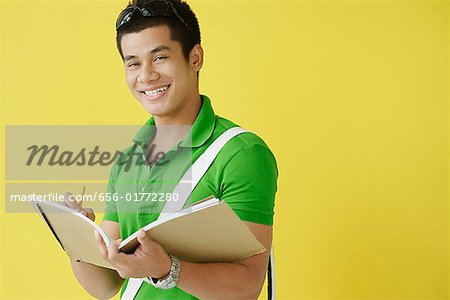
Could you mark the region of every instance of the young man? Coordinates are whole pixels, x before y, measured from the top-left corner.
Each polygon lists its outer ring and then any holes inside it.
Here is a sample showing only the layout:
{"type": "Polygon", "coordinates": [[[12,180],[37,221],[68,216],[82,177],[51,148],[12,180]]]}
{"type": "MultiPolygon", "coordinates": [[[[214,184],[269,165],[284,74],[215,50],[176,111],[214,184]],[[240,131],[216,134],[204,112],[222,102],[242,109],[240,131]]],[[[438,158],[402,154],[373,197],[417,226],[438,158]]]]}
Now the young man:
{"type": "MultiPolygon", "coordinates": [[[[120,163],[113,166],[107,191],[123,197],[128,193],[170,191],[175,185],[170,179],[179,179],[186,172],[188,165],[182,162],[194,162],[219,135],[236,124],[214,114],[210,99],[205,95],[200,95],[198,88],[198,75],[203,63],[203,50],[200,44],[200,31],[196,17],[187,4],[178,0],[167,0],[141,1],[137,0],[130,4],[119,16],[116,24],[118,49],[124,63],[128,87],[134,96],[152,116],[146,125],[154,125],[154,130],[140,130],[133,141],[143,145],[158,145],[147,158],[157,163],[147,166],[134,166],[127,171],[120,163]],[[192,125],[191,129],[185,137],[171,139],[164,135],[163,127],[167,125],[192,125]],[[154,155],[159,151],[166,152],[164,164],[158,165],[154,155]],[[148,183],[167,182],[161,185],[148,183]]],[[[116,267],[116,271],[81,262],[71,262],[74,273],[81,285],[94,297],[104,300],[113,296],[121,289],[125,290],[130,278],[152,277],[154,281],[163,280],[176,269],[169,288],[160,288],[144,282],[134,299],[257,299],[265,278],[270,251],[233,263],[207,263],[201,264],[180,260],[171,256],[156,242],[141,229],[139,236],[140,245],[134,254],[119,253],[117,246],[118,242],[157,218],[162,207],[137,204],[135,213],[130,213],[127,201],[110,201],[101,226],[109,236],[118,241],[108,249],[100,238],[98,245],[103,257],[116,267]]],[[[274,204],[278,173],[275,158],[265,143],[255,134],[247,132],[234,137],[224,147],[192,193],[187,205],[212,195],[227,202],[267,250],[271,248],[274,204]]],[[[133,146],[124,151],[129,154],[133,146]]],[[[95,218],[91,211],[88,216],[95,218]]]]}

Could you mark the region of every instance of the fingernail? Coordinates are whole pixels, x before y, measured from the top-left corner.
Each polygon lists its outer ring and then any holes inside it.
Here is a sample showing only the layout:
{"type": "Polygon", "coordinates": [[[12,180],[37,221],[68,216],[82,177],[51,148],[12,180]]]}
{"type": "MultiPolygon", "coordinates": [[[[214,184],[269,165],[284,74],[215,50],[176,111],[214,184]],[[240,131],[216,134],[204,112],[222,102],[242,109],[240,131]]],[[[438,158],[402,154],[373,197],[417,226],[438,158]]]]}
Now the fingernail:
{"type": "Polygon", "coordinates": [[[146,233],[144,229],[143,231],[142,227],[139,231],[139,235],[142,237],[145,237],[146,233]]]}

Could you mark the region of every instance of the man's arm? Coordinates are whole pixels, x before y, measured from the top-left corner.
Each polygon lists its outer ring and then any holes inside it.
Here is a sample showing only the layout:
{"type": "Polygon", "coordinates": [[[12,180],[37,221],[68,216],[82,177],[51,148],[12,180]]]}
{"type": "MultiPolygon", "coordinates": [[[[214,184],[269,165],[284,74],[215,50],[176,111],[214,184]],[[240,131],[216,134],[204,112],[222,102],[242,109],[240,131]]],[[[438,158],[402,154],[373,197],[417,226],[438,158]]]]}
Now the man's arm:
{"type": "Polygon", "coordinates": [[[272,242],[272,219],[274,208],[274,199],[277,188],[278,171],[275,158],[271,152],[261,139],[254,134],[246,133],[247,147],[242,148],[232,156],[225,166],[221,168],[218,180],[223,192],[220,196],[221,201],[226,201],[268,251],[233,264],[222,263],[200,264],[194,264],[181,261],[179,287],[189,293],[202,299],[257,299],[263,285],[267,268],[272,242]]]}
{"type": "Polygon", "coordinates": [[[257,299],[263,285],[268,264],[269,255],[272,242],[272,226],[265,225],[249,222],[244,222],[268,251],[234,263],[214,263],[200,264],[181,261],[180,276],[178,286],[183,290],[201,299],[257,299]]]}
{"type": "MultiPolygon", "coordinates": [[[[77,262],[71,259],[71,264],[73,272],[78,281],[81,285],[89,294],[98,299],[108,299],[114,296],[121,289],[124,280],[118,275],[117,271],[101,267],[91,264],[83,262],[77,262]]],[[[120,238],[120,234],[119,223],[111,221],[103,221],[100,227],[114,240],[120,238]]]]}

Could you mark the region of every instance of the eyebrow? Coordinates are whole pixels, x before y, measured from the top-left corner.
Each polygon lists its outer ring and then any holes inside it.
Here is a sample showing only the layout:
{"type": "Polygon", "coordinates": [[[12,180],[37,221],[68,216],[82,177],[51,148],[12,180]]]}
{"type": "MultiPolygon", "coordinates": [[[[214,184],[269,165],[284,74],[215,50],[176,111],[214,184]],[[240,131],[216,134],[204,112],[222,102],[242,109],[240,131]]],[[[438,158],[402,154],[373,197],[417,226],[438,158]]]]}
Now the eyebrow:
{"type": "MultiPolygon", "coordinates": [[[[154,54],[158,52],[160,52],[166,50],[170,51],[170,48],[168,46],[162,45],[160,45],[155,48],[151,50],[146,54],[154,54]]],[[[124,57],[124,62],[133,59],[137,57],[134,55],[128,55],[124,57]]]]}

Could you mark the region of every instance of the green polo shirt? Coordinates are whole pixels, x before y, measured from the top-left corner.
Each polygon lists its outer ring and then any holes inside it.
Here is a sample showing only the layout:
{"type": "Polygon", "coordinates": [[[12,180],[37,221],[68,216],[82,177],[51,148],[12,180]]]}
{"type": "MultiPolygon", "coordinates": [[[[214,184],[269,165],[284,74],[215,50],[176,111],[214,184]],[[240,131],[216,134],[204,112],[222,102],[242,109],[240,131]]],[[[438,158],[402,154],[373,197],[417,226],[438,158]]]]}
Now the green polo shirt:
{"type": "MultiPolygon", "coordinates": [[[[150,167],[145,164],[139,164],[138,160],[142,160],[145,147],[138,146],[148,144],[154,134],[154,126],[143,126],[134,139],[133,145],[124,150],[124,158],[133,163],[127,165],[124,160],[115,163],[111,171],[107,192],[114,195],[115,201],[108,201],[105,210],[104,220],[119,222],[121,238],[124,239],[149,223],[157,219],[166,199],[175,199],[171,193],[181,178],[192,164],[208,147],[215,139],[228,129],[238,125],[213,113],[210,98],[201,94],[202,107],[186,138],[169,150],[162,159],[150,167]]],[[[213,163],[202,178],[186,202],[185,207],[212,195],[228,203],[241,220],[269,225],[273,224],[275,194],[277,190],[278,171],[275,158],[263,140],[254,133],[246,132],[231,139],[222,149],[213,163]]],[[[169,290],[160,290],[144,282],[135,299],[198,299],[176,287],[169,290]]],[[[152,116],[144,125],[155,125],[154,120],[152,116]]],[[[122,294],[128,281],[126,280],[121,293],[122,294]]]]}

